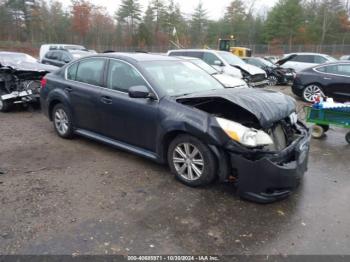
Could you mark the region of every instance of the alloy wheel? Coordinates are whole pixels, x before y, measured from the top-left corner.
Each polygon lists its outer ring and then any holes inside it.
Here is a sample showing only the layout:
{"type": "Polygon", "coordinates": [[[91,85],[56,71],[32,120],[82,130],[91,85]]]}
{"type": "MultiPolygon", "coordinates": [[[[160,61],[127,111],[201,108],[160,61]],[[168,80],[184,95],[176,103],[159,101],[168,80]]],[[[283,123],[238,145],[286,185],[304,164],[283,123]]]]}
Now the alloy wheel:
{"type": "Polygon", "coordinates": [[[63,109],[59,108],[60,109],[57,109],[55,113],[54,120],[56,128],[60,135],[65,135],[67,132],[69,128],[69,122],[68,117],[66,113],[63,109]]]}
{"type": "Polygon", "coordinates": [[[188,143],[182,143],[175,148],[173,152],[173,162],[177,173],[182,177],[187,180],[192,181],[198,180],[202,175],[204,171],[204,159],[201,153],[197,147],[192,144],[188,143]]]}
{"type": "Polygon", "coordinates": [[[318,96],[322,96],[324,95],[320,87],[316,85],[310,85],[306,87],[303,92],[303,98],[308,102],[314,102],[315,100],[318,96]]]}
{"type": "Polygon", "coordinates": [[[277,77],[272,75],[273,76],[269,76],[268,78],[270,87],[271,86],[273,86],[277,85],[278,82],[277,77]]]}

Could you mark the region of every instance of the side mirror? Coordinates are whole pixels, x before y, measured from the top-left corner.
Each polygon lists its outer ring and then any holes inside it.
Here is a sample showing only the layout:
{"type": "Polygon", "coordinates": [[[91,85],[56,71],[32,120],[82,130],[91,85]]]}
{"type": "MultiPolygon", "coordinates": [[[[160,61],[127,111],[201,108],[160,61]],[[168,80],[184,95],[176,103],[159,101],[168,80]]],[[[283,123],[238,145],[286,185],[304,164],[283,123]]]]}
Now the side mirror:
{"type": "Polygon", "coordinates": [[[134,98],[152,98],[154,97],[153,94],[150,93],[148,88],[146,86],[140,85],[138,86],[134,86],[130,87],[128,91],[129,97],[134,98]]]}
{"type": "Polygon", "coordinates": [[[214,65],[219,66],[223,66],[223,63],[219,60],[215,60],[214,63],[214,65]]]}

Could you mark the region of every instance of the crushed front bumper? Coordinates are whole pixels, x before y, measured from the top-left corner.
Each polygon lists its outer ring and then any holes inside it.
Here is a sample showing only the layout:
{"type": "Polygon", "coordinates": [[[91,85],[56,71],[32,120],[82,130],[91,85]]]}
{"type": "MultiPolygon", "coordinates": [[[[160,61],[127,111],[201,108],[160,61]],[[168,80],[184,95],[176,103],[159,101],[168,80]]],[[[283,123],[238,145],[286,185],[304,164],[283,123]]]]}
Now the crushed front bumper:
{"type": "Polygon", "coordinates": [[[15,91],[11,93],[2,95],[1,98],[3,101],[8,100],[10,100],[14,102],[15,103],[23,103],[28,102],[35,101],[39,100],[40,96],[38,92],[34,92],[31,90],[27,90],[23,91],[15,91]]]}
{"type": "Polygon", "coordinates": [[[306,130],[304,135],[281,152],[263,157],[258,160],[250,160],[239,154],[229,152],[229,157],[232,167],[237,173],[237,183],[239,195],[244,199],[260,203],[270,203],[285,198],[290,195],[293,190],[297,188],[304,174],[307,170],[310,144],[310,132],[306,130]]]}

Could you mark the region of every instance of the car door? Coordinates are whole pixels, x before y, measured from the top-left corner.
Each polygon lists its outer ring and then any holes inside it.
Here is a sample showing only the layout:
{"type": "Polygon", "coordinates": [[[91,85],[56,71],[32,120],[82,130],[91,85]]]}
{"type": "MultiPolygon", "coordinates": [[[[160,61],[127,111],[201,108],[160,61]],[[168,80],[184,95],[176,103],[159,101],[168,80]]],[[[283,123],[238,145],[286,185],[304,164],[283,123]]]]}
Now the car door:
{"type": "Polygon", "coordinates": [[[156,137],[158,126],[158,100],[150,99],[145,99],[129,98],[128,91],[130,87],[142,85],[147,87],[151,90],[149,85],[135,67],[121,60],[111,59],[108,67],[106,80],[107,88],[101,91],[99,102],[101,109],[101,118],[103,129],[103,135],[127,144],[145,149],[152,152],[156,151],[155,147],[156,137]]]}
{"type": "Polygon", "coordinates": [[[321,67],[316,70],[323,72],[323,82],[326,95],[334,98],[341,101],[350,101],[350,64],[337,64],[333,65],[329,65],[321,67]]]}
{"type": "Polygon", "coordinates": [[[71,106],[73,110],[73,115],[75,127],[97,133],[101,132],[100,117],[100,105],[99,101],[101,89],[103,86],[103,82],[105,66],[107,60],[104,58],[97,58],[95,57],[82,60],[69,66],[66,73],[67,80],[64,91],[66,92],[69,97],[71,106]]]}

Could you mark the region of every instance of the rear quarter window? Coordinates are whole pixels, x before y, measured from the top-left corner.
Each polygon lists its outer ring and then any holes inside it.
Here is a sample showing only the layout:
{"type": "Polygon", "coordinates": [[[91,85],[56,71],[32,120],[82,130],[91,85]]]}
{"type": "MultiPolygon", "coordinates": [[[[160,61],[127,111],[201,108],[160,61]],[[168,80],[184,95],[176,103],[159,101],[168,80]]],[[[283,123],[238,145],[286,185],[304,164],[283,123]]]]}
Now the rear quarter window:
{"type": "Polygon", "coordinates": [[[72,80],[76,81],[74,80],[76,80],[76,75],[79,63],[74,63],[74,64],[68,67],[67,72],[67,79],[72,80]]]}

